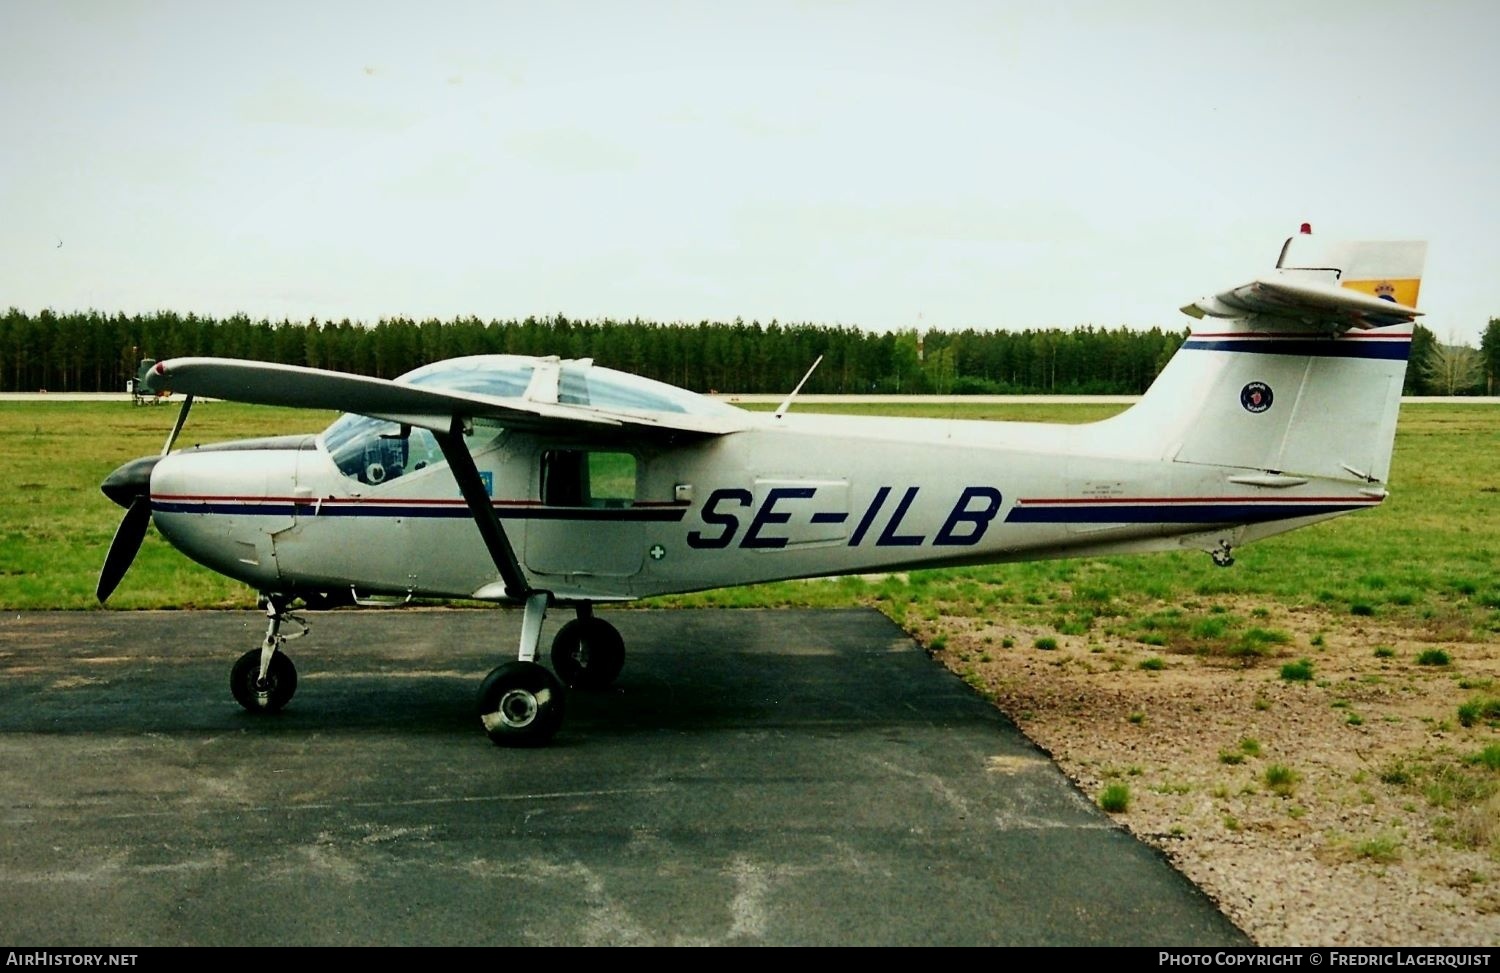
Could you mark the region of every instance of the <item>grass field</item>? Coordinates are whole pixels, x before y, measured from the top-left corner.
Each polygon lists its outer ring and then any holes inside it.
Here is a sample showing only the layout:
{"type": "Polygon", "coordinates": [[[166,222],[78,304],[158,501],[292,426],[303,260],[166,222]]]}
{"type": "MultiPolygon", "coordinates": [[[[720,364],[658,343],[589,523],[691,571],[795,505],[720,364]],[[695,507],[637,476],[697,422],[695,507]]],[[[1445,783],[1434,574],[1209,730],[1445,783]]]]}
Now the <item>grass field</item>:
{"type": "MultiPolygon", "coordinates": [[[[747,606],[875,604],[902,623],[911,611],[931,614],[1015,612],[1047,615],[1064,634],[1106,616],[1136,629],[1147,643],[1235,641],[1250,627],[1212,622],[1189,611],[1133,618],[1128,605],[1137,600],[1178,603],[1218,595],[1250,595],[1290,603],[1316,603],[1356,615],[1397,615],[1424,626],[1462,632],[1500,627],[1500,408],[1446,404],[1406,406],[1399,427],[1391,499],[1380,508],[1243,548],[1233,569],[1218,569],[1202,554],[1160,555],[919,572],[876,580],[846,579],[775,584],[664,599],[663,603],[747,606]]],[[[132,408],[117,403],[0,403],[0,441],[11,472],[0,486],[0,609],[94,608],[93,582],[121,512],[98,492],[98,483],[121,461],[159,450],[176,408],[132,408]]],[[[115,608],[243,607],[253,604],[253,592],[188,562],[153,533],[111,604],[115,608]]],[[[331,415],[220,403],[197,405],[181,442],[190,443],[319,430],[331,415]]],[[[1118,412],[1119,406],[960,404],[939,406],[858,406],[841,411],[1079,422],[1118,412]]]]}

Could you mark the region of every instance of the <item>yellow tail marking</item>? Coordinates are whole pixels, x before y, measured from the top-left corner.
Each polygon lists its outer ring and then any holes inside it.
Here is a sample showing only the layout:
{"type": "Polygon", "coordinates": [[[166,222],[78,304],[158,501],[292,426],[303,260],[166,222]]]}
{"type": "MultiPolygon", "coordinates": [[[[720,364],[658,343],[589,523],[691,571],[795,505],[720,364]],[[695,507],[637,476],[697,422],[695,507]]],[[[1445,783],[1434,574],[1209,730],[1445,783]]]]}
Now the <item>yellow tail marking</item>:
{"type": "Polygon", "coordinates": [[[1372,296],[1391,299],[1400,304],[1409,307],[1416,307],[1420,285],[1420,278],[1377,278],[1364,280],[1343,280],[1341,286],[1372,296]]]}

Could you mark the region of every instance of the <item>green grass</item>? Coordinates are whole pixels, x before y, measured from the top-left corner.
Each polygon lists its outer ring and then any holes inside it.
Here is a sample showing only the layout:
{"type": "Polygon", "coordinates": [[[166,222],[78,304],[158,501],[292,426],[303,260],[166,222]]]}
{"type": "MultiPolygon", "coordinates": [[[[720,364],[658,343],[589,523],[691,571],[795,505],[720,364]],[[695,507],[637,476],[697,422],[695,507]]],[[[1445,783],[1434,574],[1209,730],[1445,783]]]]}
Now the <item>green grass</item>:
{"type": "Polygon", "coordinates": [[[1358,857],[1384,864],[1392,863],[1401,857],[1401,842],[1393,836],[1386,834],[1382,834],[1357,843],[1354,850],[1358,857]]]}
{"type": "Polygon", "coordinates": [[[1476,697],[1458,706],[1458,718],[1461,725],[1465,727],[1471,727],[1481,723],[1500,724],[1500,698],[1476,697]]]}
{"type": "Polygon", "coordinates": [[[1265,768],[1263,775],[1263,780],[1268,789],[1279,796],[1286,797],[1292,793],[1301,777],[1292,769],[1281,764],[1273,764],[1265,768]]]}
{"type": "Polygon", "coordinates": [[[1131,797],[1128,785],[1115,783],[1108,785],[1102,790],[1098,798],[1099,807],[1111,814],[1122,813],[1128,810],[1131,797]]]}
{"type": "MultiPolygon", "coordinates": [[[[1226,614],[1218,623],[1209,607],[1218,599],[1299,606],[1316,603],[1337,614],[1367,604],[1384,620],[1429,630],[1448,641],[1500,626],[1500,504],[1483,488],[1500,486],[1500,409],[1481,405],[1405,405],[1393,460],[1392,495],[1381,507],[1237,549],[1235,568],[1213,570],[1201,552],[916,571],[879,580],[788,582],[653,600],[652,604],[777,607],[875,605],[900,622],[914,606],[1011,618],[1043,626],[1062,615],[1070,629],[1101,625],[1172,653],[1233,656],[1249,662],[1277,648],[1276,631],[1226,614]]],[[[98,568],[122,512],[98,492],[98,482],[123,461],[158,451],[176,415],[176,406],[136,408],[116,403],[0,402],[0,444],[9,470],[0,487],[0,609],[91,608],[98,568]]],[[[151,531],[130,574],[110,601],[115,608],[252,606],[255,593],[190,562],[151,531]]],[[[333,418],[330,414],[219,403],[197,405],[181,440],[185,444],[320,430],[333,418]]],[[[1090,421],[1120,411],[1115,406],[908,404],[840,408],[804,405],[798,410],[1068,422],[1090,421]]]]}
{"type": "Polygon", "coordinates": [[[1312,661],[1304,658],[1293,662],[1282,665],[1280,669],[1280,678],[1285,681],[1296,682],[1311,682],[1314,674],[1312,661]]]}
{"type": "Polygon", "coordinates": [[[1500,743],[1488,745],[1482,750],[1466,759],[1467,763],[1483,767],[1491,771],[1500,772],[1500,743]]]}
{"type": "Polygon", "coordinates": [[[1422,666],[1440,667],[1447,666],[1452,662],[1448,653],[1441,649],[1433,648],[1424,650],[1417,656],[1416,663],[1422,666]]]}

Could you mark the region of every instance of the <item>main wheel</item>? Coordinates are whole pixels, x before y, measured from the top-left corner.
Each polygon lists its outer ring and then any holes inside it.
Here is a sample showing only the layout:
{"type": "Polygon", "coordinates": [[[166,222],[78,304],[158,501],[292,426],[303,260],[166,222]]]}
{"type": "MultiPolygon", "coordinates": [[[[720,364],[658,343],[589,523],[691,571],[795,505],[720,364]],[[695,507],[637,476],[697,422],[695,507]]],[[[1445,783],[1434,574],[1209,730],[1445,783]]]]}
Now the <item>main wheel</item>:
{"type": "Polygon", "coordinates": [[[545,745],[560,727],[564,713],[565,689],[547,669],[533,662],[516,661],[504,664],[491,671],[481,685],[479,696],[479,715],[489,737],[496,745],[520,747],[545,745]]]}
{"type": "Polygon", "coordinates": [[[235,700],[250,713],[266,713],[279,711],[290,701],[297,687],[296,669],[290,658],[280,651],[273,655],[265,679],[259,679],[261,649],[254,649],[244,654],[233,666],[230,679],[230,687],[235,700]]]}
{"type": "Polygon", "coordinates": [[[623,668],[625,651],[622,637],[612,625],[598,618],[574,619],[564,625],[555,636],[551,651],[552,664],[560,679],[571,688],[589,690],[606,688],[616,680],[623,668]]]}

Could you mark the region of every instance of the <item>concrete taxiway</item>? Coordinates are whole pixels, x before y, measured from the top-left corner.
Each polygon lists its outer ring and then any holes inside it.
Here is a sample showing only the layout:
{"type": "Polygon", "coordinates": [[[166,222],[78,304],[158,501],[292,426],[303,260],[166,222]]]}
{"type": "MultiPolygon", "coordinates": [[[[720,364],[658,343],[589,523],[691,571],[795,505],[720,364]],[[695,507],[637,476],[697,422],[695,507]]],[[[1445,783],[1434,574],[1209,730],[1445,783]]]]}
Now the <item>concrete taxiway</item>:
{"type": "MultiPolygon", "coordinates": [[[[603,613],[623,632],[629,654],[622,679],[607,693],[569,695],[567,722],[551,747],[527,752],[495,748],[480,731],[473,700],[484,672],[513,654],[520,613],[477,610],[387,610],[308,615],[313,635],[287,644],[300,672],[298,695],[281,715],[244,714],[228,695],[229,664],[259,641],[264,620],[251,612],[29,613],[0,618],[0,942],[9,945],[432,944],[1246,944],[1245,939],[1196,888],[1092,805],[1004,718],[875,611],[619,611],[603,613]]],[[[568,616],[549,617],[545,639],[568,616]]]]}

